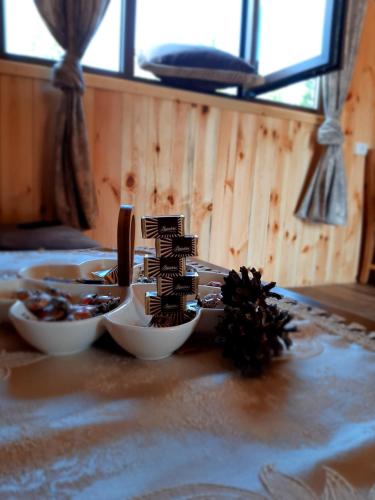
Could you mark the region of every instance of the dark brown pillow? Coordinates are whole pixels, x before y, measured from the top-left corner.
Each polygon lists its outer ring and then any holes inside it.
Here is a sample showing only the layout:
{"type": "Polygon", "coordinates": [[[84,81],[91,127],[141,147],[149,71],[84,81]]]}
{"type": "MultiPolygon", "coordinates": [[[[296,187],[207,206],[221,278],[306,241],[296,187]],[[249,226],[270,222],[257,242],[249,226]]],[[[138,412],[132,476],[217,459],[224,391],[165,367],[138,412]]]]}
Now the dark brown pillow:
{"type": "Polygon", "coordinates": [[[234,86],[242,85],[246,87],[251,87],[264,83],[264,78],[257,74],[254,68],[244,60],[227,52],[212,47],[177,44],[164,44],[153,48],[148,52],[139,56],[140,67],[151,72],[167,85],[176,86],[196,90],[209,91],[234,86]]]}

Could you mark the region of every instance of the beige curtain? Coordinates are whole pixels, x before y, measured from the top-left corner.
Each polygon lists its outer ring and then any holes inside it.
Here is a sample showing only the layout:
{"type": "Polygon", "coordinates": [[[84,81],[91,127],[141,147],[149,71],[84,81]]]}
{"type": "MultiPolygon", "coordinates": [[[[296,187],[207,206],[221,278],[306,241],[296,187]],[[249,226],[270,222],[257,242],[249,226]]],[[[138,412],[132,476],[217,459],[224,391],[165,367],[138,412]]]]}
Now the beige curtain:
{"type": "Polygon", "coordinates": [[[344,139],[340,122],[340,118],[351,80],[356,55],[359,43],[366,8],[367,0],[348,0],[343,60],[343,66],[341,70],[326,75],[322,79],[325,120],[318,131],[317,138],[318,143],[327,146],[316,167],[312,178],[297,210],[296,216],[309,222],[337,225],[345,225],[347,221],[347,195],[345,169],[342,144],[344,139]]]}
{"type": "Polygon", "coordinates": [[[90,41],[102,20],[110,0],[34,0],[41,15],[55,39],[66,51],[63,59],[54,66],[53,77],[53,85],[62,90],[61,101],[58,113],[56,131],[54,184],[57,215],[62,222],[81,229],[88,229],[94,226],[97,213],[97,204],[95,190],[90,167],[87,135],[84,117],[82,97],[84,90],[84,83],[80,61],[90,41]]]}

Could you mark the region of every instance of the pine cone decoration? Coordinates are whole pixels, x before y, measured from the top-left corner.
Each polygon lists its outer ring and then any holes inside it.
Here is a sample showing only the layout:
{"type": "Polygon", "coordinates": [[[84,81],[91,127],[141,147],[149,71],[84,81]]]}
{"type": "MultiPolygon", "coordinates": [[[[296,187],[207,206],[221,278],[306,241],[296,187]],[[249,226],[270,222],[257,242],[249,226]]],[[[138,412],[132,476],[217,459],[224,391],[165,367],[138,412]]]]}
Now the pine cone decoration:
{"type": "Polygon", "coordinates": [[[219,324],[217,342],[222,345],[224,357],[231,358],[236,366],[244,376],[256,376],[261,374],[273,357],[280,355],[285,345],[288,349],[292,342],[284,326],[293,318],[288,312],[282,311],[275,305],[268,304],[266,299],[270,297],[281,298],[280,295],[271,291],[275,285],[275,281],[264,285],[261,281],[261,273],[254,268],[250,269],[252,277],[249,276],[249,268],[240,267],[240,276],[234,269],[224,279],[225,283],[222,287],[222,300],[224,304],[224,315],[219,324]]]}

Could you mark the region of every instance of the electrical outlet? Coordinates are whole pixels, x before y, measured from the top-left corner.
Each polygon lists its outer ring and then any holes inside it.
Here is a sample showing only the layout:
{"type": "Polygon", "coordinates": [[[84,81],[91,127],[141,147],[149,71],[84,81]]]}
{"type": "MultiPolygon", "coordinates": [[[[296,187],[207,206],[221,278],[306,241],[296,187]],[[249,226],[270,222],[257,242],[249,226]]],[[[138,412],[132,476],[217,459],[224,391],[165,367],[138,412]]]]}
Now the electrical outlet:
{"type": "Polygon", "coordinates": [[[366,143],[356,142],[354,146],[354,154],[360,156],[366,156],[368,151],[368,144],[366,143]]]}

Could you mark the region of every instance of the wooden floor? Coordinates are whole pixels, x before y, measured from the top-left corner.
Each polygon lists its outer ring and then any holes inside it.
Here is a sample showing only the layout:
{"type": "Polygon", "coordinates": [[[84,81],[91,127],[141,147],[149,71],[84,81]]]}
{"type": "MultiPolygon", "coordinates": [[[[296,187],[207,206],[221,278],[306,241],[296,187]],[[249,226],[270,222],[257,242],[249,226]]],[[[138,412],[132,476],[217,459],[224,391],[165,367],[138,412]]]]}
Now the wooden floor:
{"type": "Polygon", "coordinates": [[[375,329],[375,286],[369,285],[349,284],[343,285],[329,285],[293,288],[290,291],[299,295],[320,303],[324,308],[348,318],[351,321],[356,321],[360,322],[371,329],[375,329]]]}

